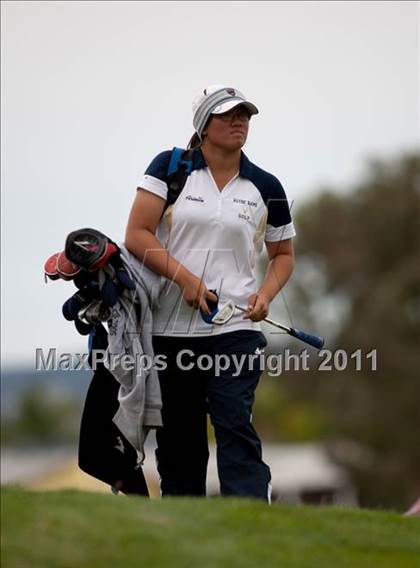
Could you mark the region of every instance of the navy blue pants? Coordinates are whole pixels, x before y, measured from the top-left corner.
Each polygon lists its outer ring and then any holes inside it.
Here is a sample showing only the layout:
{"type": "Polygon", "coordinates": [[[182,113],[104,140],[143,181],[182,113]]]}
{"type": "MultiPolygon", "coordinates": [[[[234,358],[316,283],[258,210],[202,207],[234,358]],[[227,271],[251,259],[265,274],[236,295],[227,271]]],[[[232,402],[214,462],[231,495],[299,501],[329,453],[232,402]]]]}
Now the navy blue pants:
{"type": "MultiPolygon", "coordinates": [[[[207,413],[215,430],[217,449],[217,463],[221,494],[225,496],[243,496],[268,500],[269,486],[271,477],[269,468],[262,460],[261,442],[251,422],[255,390],[261,375],[261,359],[257,356],[250,365],[248,355],[256,354],[268,344],[262,332],[248,330],[240,330],[209,337],[171,337],[153,336],[154,355],[165,355],[166,369],[158,372],[162,394],[163,406],[162,410],[163,428],[157,429],[157,465],[161,480],[161,495],[181,495],[204,496],[206,492],[206,479],[208,458],[207,413]],[[209,355],[215,363],[216,355],[224,354],[229,357],[229,368],[216,373],[214,363],[209,370],[198,370],[197,360],[201,354],[209,355]],[[237,370],[231,357],[235,354],[238,360],[245,355],[245,362],[239,376],[233,376],[237,370]],[[181,369],[176,359],[180,352],[186,349],[193,351],[182,356],[181,366],[194,365],[190,370],[181,369]]],[[[221,366],[228,365],[223,361],[221,366]]]]}

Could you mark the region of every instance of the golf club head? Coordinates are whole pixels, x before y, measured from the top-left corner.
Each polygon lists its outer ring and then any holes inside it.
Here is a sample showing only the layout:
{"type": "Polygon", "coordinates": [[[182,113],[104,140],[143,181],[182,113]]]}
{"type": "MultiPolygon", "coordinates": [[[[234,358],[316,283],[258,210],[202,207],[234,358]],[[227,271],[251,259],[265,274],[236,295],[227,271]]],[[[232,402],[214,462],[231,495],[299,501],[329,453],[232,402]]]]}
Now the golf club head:
{"type": "Polygon", "coordinates": [[[227,323],[233,316],[235,311],[235,306],[232,300],[229,300],[215,315],[210,322],[217,325],[223,325],[227,323]]]}
{"type": "MultiPolygon", "coordinates": [[[[214,302],[207,300],[211,313],[206,315],[201,309],[200,312],[202,317],[205,322],[209,324],[223,325],[229,321],[233,316],[235,311],[235,307],[234,303],[230,300],[227,302],[219,309],[218,301],[214,302]]],[[[215,289],[210,291],[217,296],[215,289]]]]}

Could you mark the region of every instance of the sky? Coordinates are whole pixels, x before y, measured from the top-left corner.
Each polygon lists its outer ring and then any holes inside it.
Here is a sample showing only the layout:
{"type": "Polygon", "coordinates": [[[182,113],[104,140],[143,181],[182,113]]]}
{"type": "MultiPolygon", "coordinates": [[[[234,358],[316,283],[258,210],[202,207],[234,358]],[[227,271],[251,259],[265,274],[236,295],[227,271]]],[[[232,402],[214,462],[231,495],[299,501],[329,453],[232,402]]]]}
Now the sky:
{"type": "Polygon", "coordinates": [[[97,228],[121,243],[139,179],[154,156],[162,150],[185,145],[193,132],[191,104],[195,96],[207,85],[224,84],[239,88],[261,111],[252,121],[245,152],[254,163],[278,176],[295,208],[326,185],[342,192],[362,179],[369,157],[394,157],[419,145],[419,3],[403,1],[340,2],[111,2],[70,2],[2,1],[2,230],[1,234],[2,364],[5,368],[19,365],[34,366],[36,348],[86,353],[86,341],[61,315],[61,304],[76,291],[71,281],[44,282],[43,265],[48,256],[63,249],[68,232],[86,226],[97,228]]]}

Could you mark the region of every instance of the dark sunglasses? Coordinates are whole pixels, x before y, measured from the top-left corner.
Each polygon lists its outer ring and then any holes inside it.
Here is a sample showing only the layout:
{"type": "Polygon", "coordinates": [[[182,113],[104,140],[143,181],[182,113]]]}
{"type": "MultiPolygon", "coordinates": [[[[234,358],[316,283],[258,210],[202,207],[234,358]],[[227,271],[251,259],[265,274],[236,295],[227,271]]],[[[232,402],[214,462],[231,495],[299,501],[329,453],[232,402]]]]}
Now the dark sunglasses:
{"type": "Polygon", "coordinates": [[[248,121],[250,118],[250,114],[247,109],[242,107],[243,108],[235,108],[222,114],[213,114],[214,117],[225,122],[231,122],[234,118],[238,119],[242,121],[248,121]]]}

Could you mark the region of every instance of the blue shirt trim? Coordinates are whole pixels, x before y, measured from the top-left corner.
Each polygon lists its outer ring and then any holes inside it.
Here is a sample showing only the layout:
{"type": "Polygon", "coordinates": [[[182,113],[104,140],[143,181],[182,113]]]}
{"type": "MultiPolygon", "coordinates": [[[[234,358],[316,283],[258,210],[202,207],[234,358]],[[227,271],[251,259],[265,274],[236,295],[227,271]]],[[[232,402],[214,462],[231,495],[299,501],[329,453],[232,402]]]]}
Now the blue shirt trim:
{"type": "MultiPolygon", "coordinates": [[[[249,179],[259,191],[268,210],[268,214],[267,223],[274,227],[288,225],[292,221],[288,200],[284,188],[278,179],[273,175],[260,168],[251,162],[243,152],[241,152],[240,169],[239,175],[244,178],[249,179]]],[[[166,150],[156,156],[145,171],[145,175],[149,175],[158,179],[166,183],[168,169],[172,153],[172,150],[166,150]]],[[[198,170],[207,167],[207,164],[200,148],[197,148],[194,153],[192,171],[198,170]]]]}

